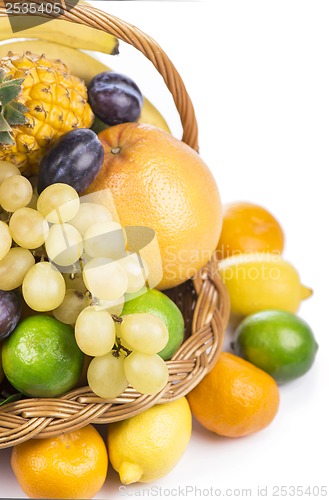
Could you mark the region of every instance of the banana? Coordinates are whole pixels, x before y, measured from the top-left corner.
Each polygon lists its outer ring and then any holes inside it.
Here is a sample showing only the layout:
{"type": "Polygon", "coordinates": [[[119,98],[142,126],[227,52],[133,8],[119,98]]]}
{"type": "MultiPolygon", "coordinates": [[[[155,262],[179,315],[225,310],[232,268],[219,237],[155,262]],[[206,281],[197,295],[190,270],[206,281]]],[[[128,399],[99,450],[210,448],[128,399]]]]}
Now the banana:
{"type": "Polygon", "coordinates": [[[21,29],[13,33],[8,16],[0,18],[0,40],[6,40],[16,38],[26,38],[39,39],[57,43],[68,47],[86,50],[97,51],[104,53],[113,55],[118,54],[118,39],[114,36],[106,32],[79,24],[73,23],[59,19],[55,19],[45,22],[43,18],[36,17],[36,23],[39,19],[42,24],[26,29],[26,16],[19,16],[15,17],[16,26],[21,29]]]}
{"type": "MultiPolygon", "coordinates": [[[[20,53],[27,51],[37,54],[45,53],[46,56],[51,59],[59,59],[63,61],[72,73],[83,80],[87,86],[96,74],[112,69],[100,61],[88,54],[79,50],[55,43],[39,40],[20,41],[8,42],[0,44],[0,58],[7,56],[9,51],[20,53]]],[[[145,123],[156,126],[170,133],[169,127],[162,115],[148,99],[144,96],[144,102],[141,115],[138,121],[141,123],[145,123]]],[[[93,128],[97,133],[108,127],[104,123],[96,118],[93,128]]]]}
{"type": "Polygon", "coordinates": [[[138,120],[139,123],[144,123],[152,125],[157,127],[169,133],[171,133],[170,129],[167,123],[164,118],[153,104],[149,100],[144,97],[143,108],[140,116],[138,120]]]}
{"type": "Polygon", "coordinates": [[[76,49],[50,42],[38,40],[25,40],[27,41],[9,42],[0,45],[0,58],[7,56],[9,51],[21,54],[27,51],[40,55],[44,53],[49,59],[59,59],[64,62],[72,73],[84,81],[87,86],[92,79],[96,74],[110,70],[107,66],[98,60],[76,49]]]}

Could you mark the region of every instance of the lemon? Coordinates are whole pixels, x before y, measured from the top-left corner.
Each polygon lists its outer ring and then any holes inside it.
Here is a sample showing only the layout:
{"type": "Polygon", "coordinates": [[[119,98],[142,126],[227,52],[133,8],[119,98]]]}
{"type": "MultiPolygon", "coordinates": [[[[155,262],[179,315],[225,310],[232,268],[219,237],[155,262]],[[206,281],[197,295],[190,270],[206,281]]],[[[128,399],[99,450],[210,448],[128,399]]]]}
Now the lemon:
{"type": "Polygon", "coordinates": [[[299,273],[293,265],[279,255],[268,253],[259,253],[258,252],[241,254],[226,258],[219,262],[218,271],[229,293],[231,305],[231,314],[238,316],[246,316],[263,310],[272,309],[284,310],[293,313],[297,312],[302,301],[312,295],[312,290],[302,285],[300,279],[299,273]]]}
{"type": "Polygon", "coordinates": [[[154,406],[137,415],[125,420],[108,425],[108,446],[110,461],[113,467],[119,474],[122,483],[129,484],[136,482],[148,483],[164,476],[172,470],[184,453],[190,440],[192,428],[192,417],[190,408],[186,398],[183,397],[175,401],[154,406]]]}

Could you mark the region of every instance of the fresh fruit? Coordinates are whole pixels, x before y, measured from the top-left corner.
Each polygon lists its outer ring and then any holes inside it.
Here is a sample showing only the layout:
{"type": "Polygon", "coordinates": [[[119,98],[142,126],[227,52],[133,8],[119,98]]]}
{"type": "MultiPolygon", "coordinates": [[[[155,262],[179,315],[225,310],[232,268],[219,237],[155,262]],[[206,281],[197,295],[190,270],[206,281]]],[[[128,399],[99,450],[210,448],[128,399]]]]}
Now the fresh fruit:
{"type": "Polygon", "coordinates": [[[115,470],[119,473],[121,482],[125,484],[130,484],[136,482],[147,483],[157,480],[170,472],[182,457],[190,440],[192,428],[192,415],[186,398],[183,397],[175,401],[154,406],[135,416],[108,426],[108,449],[111,463],[115,470]]]}
{"type": "Polygon", "coordinates": [[[138,351],[145,354],[155,354],[161,351],[167,344],[169,337],[168,329],[163,321],[154,315],[147,313],[125,315],[122,322],[120,325],[120,339],[123,344],[130,349],[138,351]]]}
{"type": "Polygon", "coordinates": [[[221,202],[217,187],[210,170],[194,150],[164,131],[144,124],[128,123],[108,128],[99,134],[105,153],[105,160],[103,166],[95,180],[85,194],[110,189],[122,226],[145,226],[154,230],[157,238],[153,245],[149,245],[147,255],[142,253],[149,270],[149,282],[158,284],[161,289],[173,287],[193,276],[210,258],[218,242],[222,223],[221,202]],[[161,253],[163,273],[162,278],[158,259],[157,242],[161,253]]]}
{"type": "Polygon", "coordinates": [[[3,181],[0,187],[0,205],[8,212],[14,212],[19,209],[25,207],[30,203],[33,193],[33,189],[30,181],[21,175],[16,175],[9,177],[3,181]]]}
{"type": "Polygon", "coordinates": [[[12,242],[12,239],[10,231],[8,225],[2,221],[0,221],[0,261],[7,255],[10,250],[12,242]]]}
{"type": "Polygon", "coordinates": [[[49,232],[49,227],[47,222],[37,210],[31,208],[25,207],[19,209],[12,214],[9,224],[9,228],[13,239],[20,247],[28,249],[36,249],[44,244],[49,232]]]}
{"type": "Polygon", "coordinates": [[[29,250],[18,247],[12,247],[5,257],[0,262],[0,290],[7,291],[16,289],[22,284],[25,276],[29,269],[35,264],[35,260],[32,254],[29,250]]]}
{"type": "Polygon", "coordinates": [[[206,429],[223,436],[230,437],[240,437],[257,432],[265,428],[272,422],[276,415],[279,407],[279,391],[275,380],[268,374],[241,358],[231,353],[222,352],[218,360],[212,369],[187,396],[193,415],[206,429]]]}
{"type": "Polygon", "coordinates": [[[67,289],[64,298],[62,302],[53,312],[55,318],[63,323],[67,324],[74,325],[80,313],[86,308],[90,305],[90,299],[87,294],[75,289],[67,289]]]}
{"type": "Polygon", "coordinates": [[[128,355],[124,361],[124,373],[129,383],[134,389],[142,394],[151,395],[156,394],[165,388],[168,382],[169,376],[168,368],[164,360],[157,354],[147,354],[138,351],[134,351],[128,355]]]}
{"type": "Polygon", "coordinates": [[[87,229],[84,236],[84,247],[87,254],[93,258],[102,257],[114,260],[121,259],[125,254],[126,243],[123,228],[119,223],[112,221],[106,222],[96,222],[87,229]]]}
{"type": "Polygon", "coordinates": [[[84,202],[84,200],[82,200],[78,211],[75,217],[70,220],[70,224],[74,226],[78,230],[82,237],[84,237],[86,232],[89,228],[91,226],[95,224],[95,220],[97,223],[112,222],[112,216],[109,210],[104,206],[100,204],[84,202]]]}
{"type": "Polygon", "coordinates": [[[102,165],[104,157],[104,152],[103,147],[96,134],[92,130],[80,128],[72,130],[62,135],[46,152],[41,161],[38,179],[38,193],[40,194],[47,186],[57,183],[64,183],[70,185],[79,193],[86,190],[93,180],[94,180],[102,165]]]}
{"type": "Polygon", "coordinates": [[[128,251],[126,256],[120,259],[120,264],[125,271],[128,279],[127,294],[133,294],[141,291],[145,286],[148,276],[148,270],[145,261],[136,253],[128,251]]]}
{"type": "Polygon", "coordinates": [[[103,356],[111,351],[115,342],[115,327],[114,322],[110,314],[106,310],[101,308],[98,306],[89,306],[80,313],[76,321],[75,328],[75,335],[78,346],[86,355],[93,356],[103,356]]]}
{"type": "Polygon", "coordinates": [[[71,73],[84,81],[87,86],[89,83],[96,74],[109,70],[108,66],[97,59],[97,54],[93,57],[81,50],[56,43],[39,39],[26,39],[22,41],[14,41],[11,39],[10,41],[0,44],[0,58],[6,57],[9,52],[18,53],[29,52],[35,54],[46,54],[47,58],[54,60],[60,59],[68,68],[71,73]]]}
{"type": "Polygon", "coordinates": [[[66,267],[75,264],[81,256],[83,252],[83,241],[81,235],[75,227],[67,223],[62,224],[53,224],[49,230],[49,234],[45,242],[45,247],[49,260],[53,261],[58,266],[62,266],[66,267]]]}
{"type": "Polygon", "coordinates": [[[51,185],[44,189],[38,198],[37,203],[37,209],[48,222],[53,223],[62,223],[67,222],[76,216],[79,210],[80,204],[79,195],[73,187],[63,183],[57,183],[51,185]]]}
{"type": "Polygon", "coordinates": [[[256,253],[242,254],[226,258],[219,262],[218,269],[219,274],[225,285],[230,297],[231,309],[231,313],[240,316],[244,316],[267,309],[280,309],[294,313],[298,311],[301,302],[311,295],[312,291],[301,284],[299,274],[295,268],[281,256],[265,252],[263,253],[256,253]]]}
{"type": "MultiPolygon", "coordinates": [[[[110,68],[97,59],[86,53],[76,49],[57,43],[41,40],[29,40],[12,42],[0,45],[0,58],[7,56],[9,51],[16,53],[22,53],[26,51],[37,54],[45,53],[49,59],[59,59],[64,62],[72,74],[78,77],[88,85],[95,75],[110,70],[110,68]]],[[[170,133],[170,129],[165,119],[154,105],[144,96],[143,101],[144,102],[140,116],[137,121],[155,126],[170,133]]],[[[91,129],[97,133],[109,127],[96,117],[91,129]]]]}
{"type": "Polygon", "coordinates": [[[127,122],[132,122],[137,121],[141,113],[143,102],[143,97],[139,88],[133,80],[129,77],[120,73],[116,73],[112,71],[108,71],[98,74],[93,78],[88,87],[88,100],[95,115],[106,124],[111,126],[127,122]]]}
{"type": "Polygon", "coordinates": [[[119,262],[112,261],[111,259],[99,257],[91,260],[85,264],[83,271],[83,279],[87,289],[91,292],[92,295],[101,300],[112,301],[120,298],[126,293],[128,285],[128,278],[124,269],[119,262]]]}
{"type": "Polygon", "coordinates": [[[144,96],[143,101],[144,103],[142,109],[141,114],[137,121],[137,122],[142,123],[148,124],[154,126],[163,130],[166,132],[171,133],[171,131],[166,121],[155,106],[144,96]]]}
{"type": "Polygon", "coordinates": [[[223,205],[223,225],[217,249],[217,255],[220,259],[235,255],[242,253],[255,252],[273,252],[281,254],[284,246],[284,233],[279,223],[273,215],[266,209],[254,203],[242,202],[235,202],[223,205]]]}
{"type": "Polygon", "coordinates": [[[310,327],[304,320],[292,313],[281,311],[269,310],[250,315],[241,322],[235,332],[233,346],[234,350],[237,354],[268,373],[280,384],[298,378],[307,372],[313,365],[318,348],[314,335],[310,327]]]}
{"type": "Polygon", "coordinates": [[[73,328],[60,322],[53,317],[44,315],[35,315],[22,320],[11,334],[5,341],[3,345],[2,359],[4,372],[10,383],[22,394],[33,397],[55,397],[61,395],[76,385],[83,368],[84,356],[76,344],[73,328]]]}
{"type": "Polygon", "coordinates": [[[0,340],[0,384],[1,384],[4,378],[4,374],[2,366],[2,343],[0,340]]]}
{"type": "Polygon", "coordinates": [[[65,282],[63,276],[56,267],[49,262],[38,262],[29,269],[25,275],[22,285],[22,293],[25,301],[30,308],[39,312],[46,311],[50,311],[58,307],[62,302],[65,296],[65,282]]]}
{"type": "Polygon", "coordinates": [[[127,389],[128,385],[124,370],[124,364],[125,356],[122,352],[118,353],[116,351],[112,351],[104,355],[93,358],[88,367],[87,376],[88,384],[93,392],[102,398],[111,399],[118,397],[127,389]]]}
{"type": "Polygon", "coordinates": [[[18,168],[12,163],[4,161],[0,161],[0,185],[5,179],[14,175],[20,175],[20,172],[18,168]]]}
{"type": "Polygon", "coordinates": [[[166,346],[158,354],[165,360],[170,359],[180,346],[182,344],[184,337],[184,319],[182,313],[173,301],[163,293],[157,290],[153,289],[132,298],[127,296],[122,313],[122,316],[138,313],[148,313],[157,317],[163,321],[167,327],[169,335],[169,338],[166,346]]]}
{"type": "Polygon", "coordinates": [[[12,331],[16,328],[18,322],[19,322],[22,310],[22,298],[20,294],[16,291],[0,291],[0,340],[4,339],[9,336],[12,331]]]}
{"type": "MultiPolygon", "coordinates": [[[[73,48],[83,49],[91,51],[96,51],[114,55],[118,53],[118,39],[107,32],[86,26],[82,24],[70,23],[61,19],[57,19],[47,20],[46,25],[43,17],[33,16],[34,26],[27,29],[26,15],[24,16],[15,16],[15,31],[19,38],[32,38],[44,41],[55,42],[59,45],[64,45],[73,48]]],[[[0,17],[0,40],[13,39],[13,31],[8,16],[0,17]]],[[[41,42],[40,47],[43,47],[45,42],[41,42]]]]}
{"type": "Polygon", "coordinates": [[[24,174],[37,173],[41,159],[51,143],[63,134],[74,128],[89,128],[93,121],[93,114],[87,100],[87,89],[82,81],[71,74],[65,64],[58,60],[47,59],[44,55],[40,56],[26,52],[22,55],[10,53],[0,61],[0,77],[1,99],[3,103],[1,111],[2,121],[0,140],[1,139],[0,160],[12,161],[24,174]],[[9,114],[8,109],[15,110],[9,114]]]}
{"type": "Polygon", "coordinates": [[[89,424],[81,429],[59,435],[55,437],[40,439],[31,439],[13,447],[11,458],[11,465],[15,475],[24,493],[31,498],[73,499],[82,499],[93,498],[102,487],[106,479],[108,467],[108,457],[105,444],[99,432],[89,424]]]}

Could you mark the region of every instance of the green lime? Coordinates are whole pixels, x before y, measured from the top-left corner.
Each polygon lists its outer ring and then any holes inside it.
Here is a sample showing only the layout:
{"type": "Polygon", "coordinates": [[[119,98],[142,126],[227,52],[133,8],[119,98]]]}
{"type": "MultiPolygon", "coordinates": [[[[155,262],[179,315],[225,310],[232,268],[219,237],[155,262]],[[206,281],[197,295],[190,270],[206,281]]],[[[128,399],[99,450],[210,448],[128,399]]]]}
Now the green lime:
{"type": "Polygon", "coordinates": [[[180,310],[172,300],[163,293],[155,289],[153,289],[131,299],[126,300],[122,313],[122,316],[136,313],[150,313],[162,320],[166,324],[169,334],[169,339],[167,344],[161,352],[157,353],[165,360],[169,360],[178,349],[182,343],[184,338],[184,319],[180,310]]]}
{"type": "Polygon", "coordinates": [[[232,346],[236,354],[242,357],[271,375],[280,384],[300,377],[310,369],[314,361],[318,348],[313,332],[307,323],[299,317],[292,313],[276,310],[269,310],[253,314],[245,318],[236,329],[232,346]]]}
{"type": "Polygon", "coordinates": [[[60,395],[74,387],[78,381],[83,368],[84,355],[77,345],[73,328],[60,322],[53,317],[44,315],[35,315],[22,320],[3,344],[2,354],[3,370],[10,383],[22,394],[33,397],[55,397],[60,395]]]}
{"type": "Polygon", "coordinates": [[[2,357],[1,353],[2,349],[2,343],[0,340],[0,385],[1,383],[2,382],[4,378],[4,374],[2,366],[2,357]]]}

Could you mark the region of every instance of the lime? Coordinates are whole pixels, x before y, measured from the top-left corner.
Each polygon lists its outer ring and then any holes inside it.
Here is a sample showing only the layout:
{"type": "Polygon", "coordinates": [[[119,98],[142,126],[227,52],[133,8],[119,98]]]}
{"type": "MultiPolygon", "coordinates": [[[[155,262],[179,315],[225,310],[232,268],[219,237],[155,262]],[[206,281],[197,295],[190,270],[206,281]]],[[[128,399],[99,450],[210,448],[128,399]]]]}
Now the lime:
{"type": "Polygon", "coordinates": [[[4,378],[4,374],[2,366],[2,357],[1,353],[2,349],[2,342],[0,342],[0,385],[1,383],[2,382],[4,378]]]}
{"type": "Polygon", "coordinates": [[[300,377],[310,369],[314,361],[318,348],[313,332],[306,322],[294,314],[289,312],[276,310],[268,310],[253,314],[245,318],[236,329],[232,346],[236,354],[242,357],[268,373],[280,384],[300,377]]]}
{"type": "Polygon", "coordinates": [[[184,319],[180,310],[172,300],[163,293],[157,290],[152,289],[136,297],[126,300],[122,313],[122,316],[136,313],[149,313],[157,317],[163,321],[167,327],[169,334],[169,339],[167,345],[158,354],[165,360],[170,359],[180,346],[182,344],[184,337],[184,319]]]}
{"type": "Polygon", "coordinates": [[[83,368],[84,356],[76,344],[73,328],[60,322],[53,317],[44,315],[35,315],[22,320],[3,344],[2,355],[3,370],[10,383],[20,392],[25,395],[35,397],[55,397],[60,395],[74,387],[78,381],[83,368]]]}

